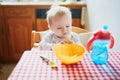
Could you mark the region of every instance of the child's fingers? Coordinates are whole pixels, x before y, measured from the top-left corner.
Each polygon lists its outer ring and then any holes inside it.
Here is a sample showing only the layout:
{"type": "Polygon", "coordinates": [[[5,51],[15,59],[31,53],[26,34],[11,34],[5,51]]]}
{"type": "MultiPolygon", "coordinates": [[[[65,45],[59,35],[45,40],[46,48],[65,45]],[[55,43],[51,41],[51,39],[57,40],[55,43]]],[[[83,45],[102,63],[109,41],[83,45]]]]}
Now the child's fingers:
{"type": "Polygon", "coordinates": [[[65,44],[66,42],[65,41],[61,41],[60,44],[65,44]]]}
{"type": "Polygon", "coordinates": [[[69,42],[65,40],[65,41],[60,42],[60,44],[72,44],[73,42],[74,41],[69,41],[69,42]]]}

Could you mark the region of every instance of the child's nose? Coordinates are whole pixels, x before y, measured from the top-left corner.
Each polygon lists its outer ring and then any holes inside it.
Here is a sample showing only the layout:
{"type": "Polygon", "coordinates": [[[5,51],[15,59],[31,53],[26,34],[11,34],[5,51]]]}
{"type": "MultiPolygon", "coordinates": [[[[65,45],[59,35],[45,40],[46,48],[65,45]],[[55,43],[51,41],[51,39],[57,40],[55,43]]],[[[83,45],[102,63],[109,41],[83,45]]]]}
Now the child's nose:
{"type": "Polygon", "coordinates": [[[67,27],[63,28],[63,33],[67,33],[67,28],[65,28],[67,27]]]}

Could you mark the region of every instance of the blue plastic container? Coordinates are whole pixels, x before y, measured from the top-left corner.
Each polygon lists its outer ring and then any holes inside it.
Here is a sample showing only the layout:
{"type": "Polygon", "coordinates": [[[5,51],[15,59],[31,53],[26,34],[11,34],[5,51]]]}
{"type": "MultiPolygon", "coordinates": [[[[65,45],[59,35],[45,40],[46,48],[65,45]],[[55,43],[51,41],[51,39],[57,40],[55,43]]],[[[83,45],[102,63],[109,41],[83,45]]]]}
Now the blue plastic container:
{"type": "Polygon", "coordinates": [[[95,40],[93,44],[93,48],[90,56],[92,60],[95,64],[106,64],[108,60],[108,45],[110,41],[111,40],[104,40],[98,39],[96,40],[95,40]]]}

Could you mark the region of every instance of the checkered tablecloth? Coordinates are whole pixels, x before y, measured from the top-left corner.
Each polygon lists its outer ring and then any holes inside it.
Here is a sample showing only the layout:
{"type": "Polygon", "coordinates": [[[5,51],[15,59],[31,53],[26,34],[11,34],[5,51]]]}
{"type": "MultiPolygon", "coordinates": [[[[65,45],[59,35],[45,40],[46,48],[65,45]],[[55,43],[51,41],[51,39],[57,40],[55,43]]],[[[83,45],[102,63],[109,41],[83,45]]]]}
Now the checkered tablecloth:
{"type": "Polygon", "coordinates": [[[8,78],[8,80],[120,80],[120,51],[115,51],[109,52],[109,59],[107,63],[108,64],[102,65],[96,65],[92,62],[90,58],[90,54],[86,52],[85,55],[81,61],[76,64],[71,65],[67,65],[63,64],[56,58],[55,54],[51,51],[35,51],[33,52],[29,51],[25,51],[22,56],[20,60],[17,64],[16,66],[8,78]],[[44,61],[40,58],[40,55],[43,54],[47,55],[50,59],[56,63],[58,67],[57,69],[53,69],[44,61]]]}

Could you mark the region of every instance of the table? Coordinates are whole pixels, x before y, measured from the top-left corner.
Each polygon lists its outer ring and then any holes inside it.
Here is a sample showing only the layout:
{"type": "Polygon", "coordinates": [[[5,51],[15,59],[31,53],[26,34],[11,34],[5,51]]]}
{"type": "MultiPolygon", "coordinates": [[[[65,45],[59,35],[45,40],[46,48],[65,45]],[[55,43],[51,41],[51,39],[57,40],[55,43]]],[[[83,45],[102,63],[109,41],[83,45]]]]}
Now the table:
{"type": "Polygon", "coordinates": [[[108,64],[102,65],[97,65],[92,62],[90,58],[90,54],[86,52],[82,60],[76,64],[68,65],[63,64],[56,58],[55,54],[51,51],[25,51],[22,56],[21,58],[12,72],[8,78],[8,80],[120,80],[120,51],[113,51],[109,52],[109,59],[107,63],[108,64]],[[47,54],[45,55],[49,56],[50,60],[54,61],[57,64],[58,68],[56,69],[51,68],[47,63],[40,58],[41,53],[42,54],[47,54]]]}

